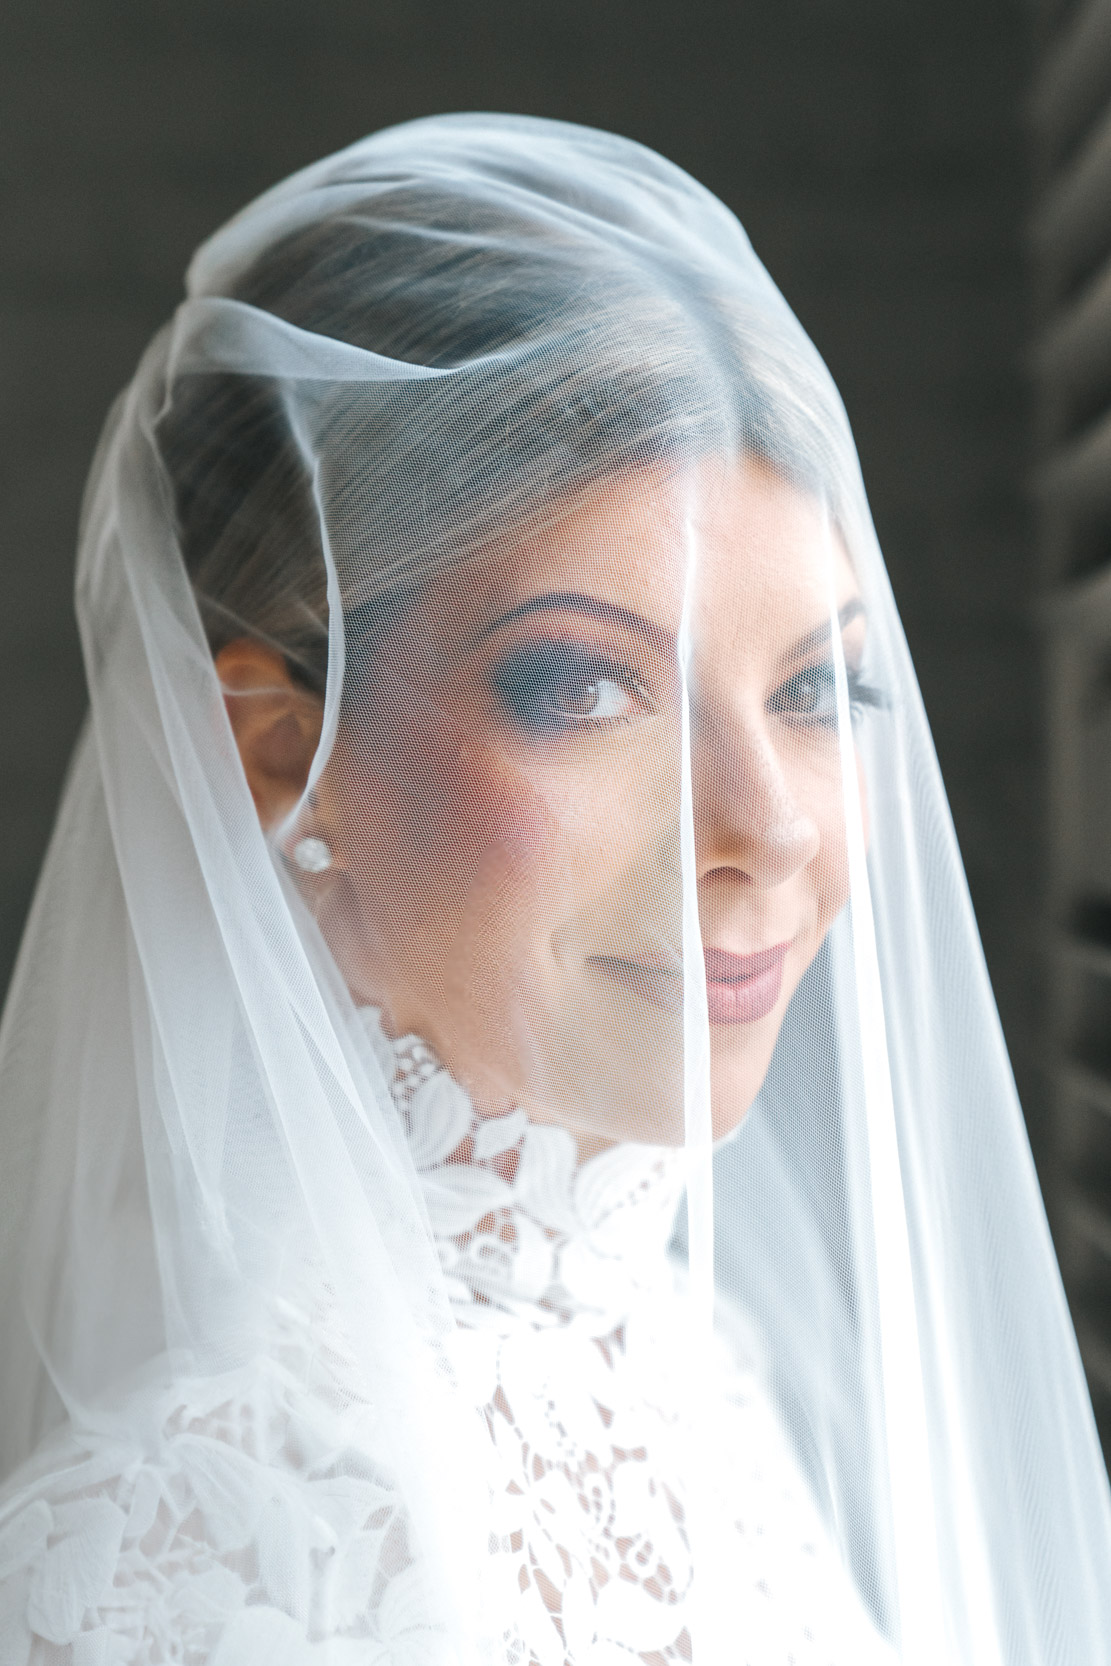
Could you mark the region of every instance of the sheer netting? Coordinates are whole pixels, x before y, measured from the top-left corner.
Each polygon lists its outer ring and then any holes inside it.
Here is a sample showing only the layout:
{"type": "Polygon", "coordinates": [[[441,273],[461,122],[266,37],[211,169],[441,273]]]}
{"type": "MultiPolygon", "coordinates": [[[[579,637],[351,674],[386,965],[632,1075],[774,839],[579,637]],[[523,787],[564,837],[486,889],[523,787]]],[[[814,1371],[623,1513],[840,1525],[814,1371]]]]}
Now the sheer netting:
{"type": "Polygon", "coordinates": [[[277,186],[201,247],[183,301],[112,411],[94,464],[79,537],[78,607],[91,699],[0,1031],[0,1654],[6,1666],[1002,1666],[1095,1666],[1111,1660],[1111,1518],[1105,1474],[933,751],[842,409],[826,371],[728,210],[679,170],[632,142],[558,123],[485,115],[425,120],[376,135],[277,186]]]}

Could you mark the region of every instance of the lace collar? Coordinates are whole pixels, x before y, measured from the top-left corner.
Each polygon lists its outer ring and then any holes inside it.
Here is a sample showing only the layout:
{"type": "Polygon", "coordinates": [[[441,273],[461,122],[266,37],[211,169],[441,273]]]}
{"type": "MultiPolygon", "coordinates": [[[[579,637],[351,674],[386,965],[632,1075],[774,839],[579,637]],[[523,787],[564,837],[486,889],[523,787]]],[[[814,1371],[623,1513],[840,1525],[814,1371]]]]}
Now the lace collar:
{"type": "Polygon", "coordinates": [[[668,1247],[683,1186],[684,1153],[673,1147],[626,1143],[611,1147],[580,1164],[574,1137],[564,1128],[534,1124],[520,1108],[498,1118],[479,1119],[466,1092],[448,1074],[431,1048],[418,1037],[386,1038],[376,1009],[366,1008],[360,1013],[402,1119],[453,1305],[461,1325],[505,1331],[525,1322],[536,1327],[569,1326],[599,1337],[613,1331],[639,1305],[673,1285],[668,1247]]]}

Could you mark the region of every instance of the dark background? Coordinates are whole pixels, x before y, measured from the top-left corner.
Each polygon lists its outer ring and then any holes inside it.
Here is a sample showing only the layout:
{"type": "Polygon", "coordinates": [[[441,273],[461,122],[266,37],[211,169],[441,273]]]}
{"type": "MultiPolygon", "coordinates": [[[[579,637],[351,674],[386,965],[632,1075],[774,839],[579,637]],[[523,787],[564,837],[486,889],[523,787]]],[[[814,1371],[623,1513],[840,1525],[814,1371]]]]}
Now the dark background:
{"type": "Polygon", "coordinates": [[[382,125],[441,110],[487,108],[550,115],[612,128],[654,146],[695,174],[733,207],[837,378],[856,432],[872,504],[930,714],[1005,1028],[1037,1136],[1042,798],[1030,519],[1024,487],[1031,453],[1025,366],[1030,321],[1023,241],[1029,193],[1023,113],[1030,42],[1021,0],[380,0],[0,0],[0,987],[12,960],[84,699],[69,592],[79,495],[101,419],[149,336],[176,303],[190,250],[227,215],[284,174],[382,125]]]}

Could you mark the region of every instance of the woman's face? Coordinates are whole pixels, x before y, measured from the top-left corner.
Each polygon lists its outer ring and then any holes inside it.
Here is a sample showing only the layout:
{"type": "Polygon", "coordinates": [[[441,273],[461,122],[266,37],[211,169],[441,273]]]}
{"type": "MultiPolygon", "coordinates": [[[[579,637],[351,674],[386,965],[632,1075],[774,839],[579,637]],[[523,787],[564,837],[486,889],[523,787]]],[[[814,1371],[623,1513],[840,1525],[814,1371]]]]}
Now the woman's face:
{"type": "Polygon", "coordinates": [[[390,1030],[425,1037],[487,1115],[521,1104],[534,1118],[570,1127],[584,1152],[620,1138],[672,1144],[683,1139],[682,686],[678,638],[688,588],[691,819],[710,1026],[714,1133],[735,1127],[761,1086],[789,999],[848,895],[829,609],[831,560],[850,679],[863,654],[864,620],[853,570],[815,502],[752,461],[681,484],[649,472],[616,480],[552,527],[438,578],[351,669],[341,731],[316,797],[312,828],[330,842],[336,865],[321,881],[307,881],[319,919],[356,996],[382,1007],[390,1030]]]}

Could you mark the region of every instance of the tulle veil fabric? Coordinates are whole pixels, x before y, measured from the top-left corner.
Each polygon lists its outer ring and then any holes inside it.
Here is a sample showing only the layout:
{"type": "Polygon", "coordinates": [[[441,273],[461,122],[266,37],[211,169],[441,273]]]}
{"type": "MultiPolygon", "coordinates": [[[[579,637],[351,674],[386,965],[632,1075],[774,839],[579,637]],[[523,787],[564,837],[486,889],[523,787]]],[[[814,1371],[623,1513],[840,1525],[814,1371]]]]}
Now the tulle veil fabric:
{"type": "MultiPolygon", "coordinates": [[[[1094,1426],[930,737],[840,403],[824,368],[728,210],[679,170],[631,142],[557,123],[482,115],[425,120],[379,134],[293,177],[252,204],[197,253],[183,303],[112,410],[92,471],[80,533],[78,607],[91,698],[0,1030],[0,1652],[17,1664],[158,1661],[142,1604],[192,1601],[189,1662],[507,1661],[521,1588],[497,1569],[487,1432],[476,1411],[430,1194],[391,1097],[389,1052],[361,1013],[290,854],[360,723],[354,689],[374,685],[376,630],[464,551],[497,549],[504,528],[542,542],[609,471],[608,457],[663,477],[680,578],[674,744],[652,788],[673,841],[676,1011],[658,1016],[676,1056],[630,1143],[673,1150],[686,1186],[668,1253],[676,1284],[658,1326],[681,1377],[684,1531],[694,1567],[687,1645],[695,1661],[747,1661],[746,1615],[707,1492],[730,1455],[709,1401],[722,1353],[748,1362],[876,1644],[909,1666],[1094,1666],[1111,1659],[1111,1509],[1094,1426]],[[704,460],[753,453],[821,510],[828,691],[825,771],[843,856],[844,900],[790,1000],[767,1071],[737,1130],[715,1140],[711,1019],[700,918],[696,792],[705,527],[720,489],[704,460]],[[214,667],[213,643],[249,626],[237,590],[187,549],[173,475],[181,432],[195,445],[229,385],[259,399],[255,436],[276,419],[303,491],[273,514],[303,516],[317,603],[273,639],[321,666],[322,736],[300,801],[275,829],[259,825],[214,667]],[[838,621],[834,550],[840,541],[865,602],[872,706],[859,715],[838,621]],[[321,328],[296,321],[314,250],[352,306],[321,328]],[[158,1560],[176,1508],[212,1563],[158,1560]],[[444,346],[416,346],[407,318],[443,314],[444,346]],[[213,1568],[250,1593],[229,1618],[213,1568]],[[384,277],[351,250],[392,251],[384,277]]],[[[505,1023],[557,1097],[636,1075],[628,1035],[577,1009],[546,1032],[524,995],[505,1023]]],[[[564,1636],[558,1658],[614,1662],[613,1641],[576,1654],[564,1636]]],[[[655,1659],[630,1635],[624,1657],[655,1659]]],[[[643,884],[628,908],[656,909],[643,884]]]]}

